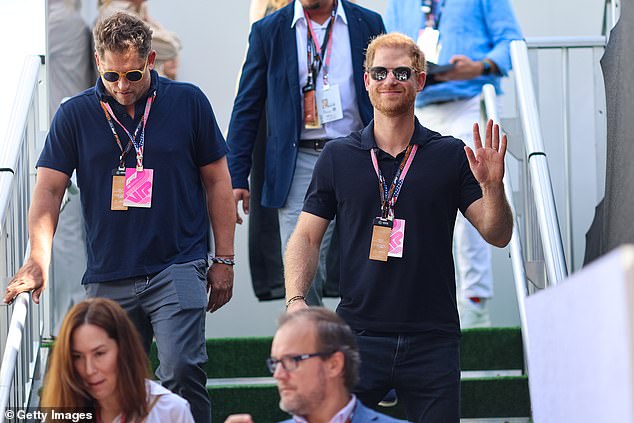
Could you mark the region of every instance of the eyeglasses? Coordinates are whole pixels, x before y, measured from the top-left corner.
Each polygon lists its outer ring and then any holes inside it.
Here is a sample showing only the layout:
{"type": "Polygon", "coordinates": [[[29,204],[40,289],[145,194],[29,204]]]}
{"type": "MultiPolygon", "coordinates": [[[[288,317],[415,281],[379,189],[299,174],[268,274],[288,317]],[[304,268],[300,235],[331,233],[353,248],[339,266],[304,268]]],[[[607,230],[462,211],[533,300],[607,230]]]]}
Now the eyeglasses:
{"type": "Polygon", "coordinates": [[[413,73],[417,72],[416,70],[409,67],[398,67],[391,69],[386,68],[377,66],[369,69],[369,73],[372,79],[378,81],[382,81],[386,79],[390,70],[398,82],[399,81],[406,81],[410,79],[413,73]]]}
{"type": "Polygon", "coordinates": [[[137,82],[142,79],[144,74],[147,67],[147,58],[145,64],[142,70],[131,70],[126,72],[108,71],[100,72],[101,76],[107,81],[113,83],[118,81],[121,77],[125,77],[128,81],[133,82],[137,82]]]}
{"type": "Polygon", "coordinates": [[[284,370],[290,372],[294,371],[298,366],[300,362],[314,357],[326,357],[332,355],[335,351],[329,352],[320,352],[308,354],[304,354],[293,356],[284,356],[278,359],[276,359],[269,357],[266,361],[267,366],[272,375],[274,374],[279,364],[281,364],[284,370]]]}

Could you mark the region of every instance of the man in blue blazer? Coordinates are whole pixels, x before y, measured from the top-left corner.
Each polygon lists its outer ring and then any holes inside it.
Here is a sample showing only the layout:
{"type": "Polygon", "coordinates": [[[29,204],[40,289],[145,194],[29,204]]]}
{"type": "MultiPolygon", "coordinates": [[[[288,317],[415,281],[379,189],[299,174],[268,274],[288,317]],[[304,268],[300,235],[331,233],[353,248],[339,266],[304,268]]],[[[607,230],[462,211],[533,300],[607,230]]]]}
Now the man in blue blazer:
{"type": "MultiPolygon", "coordinates": [[[[372,118],[372,107],[363,83],[363,68],[364,52],[369,40],[386,31],[380,15],[344,0],[296,0],[277,12],[253,24],[249,40],[249,46],[231,118],[227,140],[230,150],[228,159],[236,203],[243,202],[243,211],[248,214],[249,192],[248,178],[251,167],[251,157],[262,112],[266,110],[267,125],[265,169],[262,196],[262,206],[279,209],[280,233],[283,250],[295,226],[312,173],[314,165],[324,144],[332,139],[344,136],[367,125],[372,118]]],[[[314,286],[320,287],[326,267],[321,264],[314,286]]],[[[319,303],[319,297],[314,290],[309,299],[309,303],[319,303]]],[[[325,238],[324,251],[329,242],[325,238]]]]}
{"type": "MultiPolygon", "coordinates": [[[[304,422],[308,423],[333,421],[356,423],[374,422],[381,423],[398,423],[403,421],[383,415],[364,406],[351,392],[357,381],[360,363],[360,357],[355,336],[350,327],[334,312],[322,307],[310,307],[291,313],[287,313],[281,316],[279,326],[271,345],[271,356],[266,362],[276,381],[280,397],[279,407],[294,417],[282,423],[304,422]]],[[[252,417],[247,414],[231,415],[224,423],[253,423],[252,417]]]]}

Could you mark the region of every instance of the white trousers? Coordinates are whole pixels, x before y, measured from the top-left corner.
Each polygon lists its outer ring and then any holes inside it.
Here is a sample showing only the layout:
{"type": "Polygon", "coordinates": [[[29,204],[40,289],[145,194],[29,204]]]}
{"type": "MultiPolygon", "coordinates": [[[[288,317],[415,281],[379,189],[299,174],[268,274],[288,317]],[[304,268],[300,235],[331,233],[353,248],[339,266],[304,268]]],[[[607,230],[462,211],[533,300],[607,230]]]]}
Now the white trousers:
{"type": "MultiPolygon", "coordinates": [[[[491,265],[491,247],[471,224],[462,214],[458,212],[454,233],[454,247],[458,280],[461,288],[463,300],[470,297],[490,298],[493,296],[493,283],[491,265]]],[[[469,99],[429,105],[416,109],[416,116],[422,125],[443,135],[450,135],[463,141],[467,145],[473,148],[473,124],[480,121],[480,95],[469,99]]],[[[480,125],[483,134],[483,124],[480,125]]]]}

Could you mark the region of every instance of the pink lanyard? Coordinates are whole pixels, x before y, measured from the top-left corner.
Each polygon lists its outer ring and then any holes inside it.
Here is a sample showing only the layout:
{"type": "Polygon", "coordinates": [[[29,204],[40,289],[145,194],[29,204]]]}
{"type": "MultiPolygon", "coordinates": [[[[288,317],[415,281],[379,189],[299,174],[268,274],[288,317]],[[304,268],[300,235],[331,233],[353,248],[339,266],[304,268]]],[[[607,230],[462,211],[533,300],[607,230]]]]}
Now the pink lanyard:
{"type": "MultiPolygon", "coordinates": [[[[332,44],[334,36],[334,31],[337,3],[336,0],[333,4],[333,8],[331,14],[331,20],[329,23],[330,30],[327,29],[326,36],[329,36],[327,41],[326,52],[326,58],[323,69],[323,77],[324,85],[328,87],[328,70],[330,65],[330,61],[332,49],[332,44]]],[[[304,13],[308,29],[316,49],[317,60],[321,62],[321,47],[312,26],[311,21],[305,9],[304,8],[304,13]]],[[[310,53],[309,55],[309,62],[310,60],[310,53]]]]}
{"type": "MultiPolygon", "coordinates": [[[[133,137],[124,125],[120,123],[116,116],[113,112],[109,104],[102,102],[102,107],[105,107],[106,110],[115,121],[124,131],[134,146],[136,153],[136,165],[137,171],[143,171],[143,162],[144,140],[146,124],[152,104],[156,96],[156,92],[148,97],[145,108],[142,121],[142,128],[138,143],[136,140],[136,130],[133,137]]],[[[122,147],[117,135],[115,138],[120,148],[122,147]]],[[[105,115],[108,119],[108,114],[105,115]]]]}
{"type": "Polygon", "coordinates": [[[370,152],[373,166],[379,180],[379,186],[381,198],[381,203],[382,217],[387,218],[388,216],[393,217],[394,213],[394,208],[396,203],[406,176],[410,168],[418,148],[418,144],[410,144],[407,149],[390,187],[388,188],[385,178],[379,168],[375,148],[371,148],[370,152]]]}

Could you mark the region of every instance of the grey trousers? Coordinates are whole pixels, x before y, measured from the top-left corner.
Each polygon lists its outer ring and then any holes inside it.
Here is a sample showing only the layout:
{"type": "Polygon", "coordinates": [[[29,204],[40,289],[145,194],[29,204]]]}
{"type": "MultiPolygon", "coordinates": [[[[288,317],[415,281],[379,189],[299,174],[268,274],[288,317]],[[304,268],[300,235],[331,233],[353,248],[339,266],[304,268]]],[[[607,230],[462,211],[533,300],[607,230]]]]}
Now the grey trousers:
{"type": "Polygon", "coordinates": [[[87,297],[103,297],[117,301],[127,312],[140,334],[144,349],[148,352],[154,335],[156,342],[160,364],[156,372],[163,385],[189,402],[196,423],[211,423],[211,405],[206,386],[207,377],[204,368],[207,358],[205,336],[205,319],[207,299],[206,286],[207,260],[201,259],[186,263],[171,265],[156,275],[146,275],[103,283],[94,283],[85,285],[87,297]]]}
{"type": "MultiPolygon", "coordinates": [[[[286,254],[286,247],[298,221],[299,215],[302,209],[305,196],[311,180],[314,167],[319,156],[319,152],[309,148],[300,148],[297,159],[294,176],[286,204],[283,208],[278,209],[280,231],[280,235],[282,246],[282,254],[286,254]]],[[[312,306],[322,306],[323,287],[326,279],[326,261],[334,229],[334,221],[331,221],[323,237],[320,249],[320,255],[315,276],[306,295],[307,303],[312,306]]]]}

